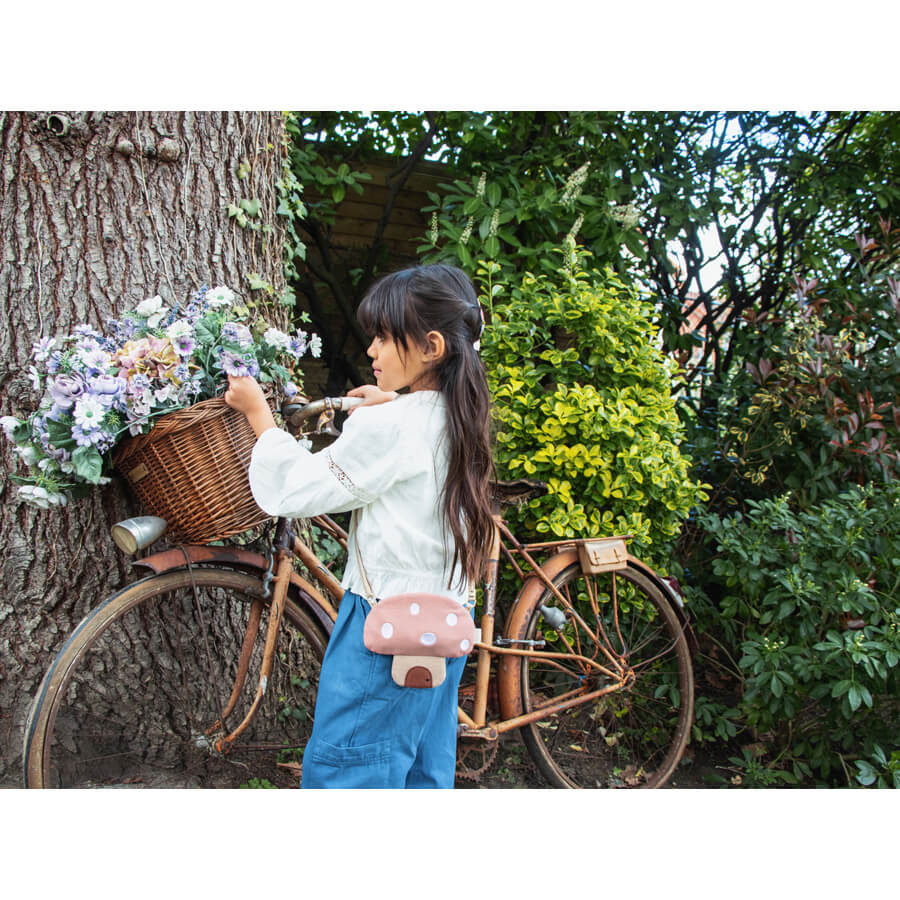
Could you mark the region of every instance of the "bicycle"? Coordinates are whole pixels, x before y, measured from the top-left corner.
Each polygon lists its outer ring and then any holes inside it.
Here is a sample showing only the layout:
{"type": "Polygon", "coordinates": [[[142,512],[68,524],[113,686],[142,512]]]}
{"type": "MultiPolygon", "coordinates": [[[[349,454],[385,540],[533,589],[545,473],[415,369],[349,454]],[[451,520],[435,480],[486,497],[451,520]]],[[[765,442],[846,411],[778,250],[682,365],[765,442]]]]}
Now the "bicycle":
{"type": "MultiPolygon", "coordinates": [[[[25,787],[132,785],[237,787],[254,779],[263,784],[292,777],[311,729],[319,669],[343,591],[335,575],[287,520],[277,519],[266,556],[233,544],[181,545],[137,559],[134,564],[151,572],[93,608],[64,643],[41,683],[26,725],[23,763],[25,787]]],[[[687,743],[693,716],[692,633],[677,592],[649,567],[628,553],[626,536],[521,544],[505,525],[499,508],[546,493],[546,486],[534,481],[494,483],[495,524],[489,567],[481,584],[479,635],[460,688],[457,773],[476,780],[494,760],[500,736],[518,728],[539,772],[553,787],[660,787],[672,776],[687,743]],[[501,553],[520,586],[512,602],[497,602],[501,553]]],[[[292,430],[318,414],[318,432],[335,434],[334,413],[362,401],[341,398],[283,406],[284,420],[292,430]]],[[[327,515],[310,522],[347,551],[347,532],[327,515]]]]}

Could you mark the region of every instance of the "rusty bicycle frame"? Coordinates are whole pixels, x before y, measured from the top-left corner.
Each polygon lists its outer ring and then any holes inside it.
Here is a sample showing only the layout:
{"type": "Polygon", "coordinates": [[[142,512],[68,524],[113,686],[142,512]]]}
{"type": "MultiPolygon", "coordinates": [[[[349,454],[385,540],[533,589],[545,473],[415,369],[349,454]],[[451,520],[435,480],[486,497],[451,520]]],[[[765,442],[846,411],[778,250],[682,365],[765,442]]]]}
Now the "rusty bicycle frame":
{"type": "MultiPolygon", "coordinates": [[[[476,741],[497,741],[499,735],[631,686],[636,675],[605,634],[594,595],[589,597],[597,627],[590,627],[552,579],[581,555],[577,551],[586,544],[607,549],[605,571],[637,566],[662,589],[680,618],[684,617],[668,586],[650,569],[627,553],[627,536],[586,540],[567,539],[542,543],[521,544],[506,526],[500,513],[501,495],[506,490],[507,503],[527,496],[538,487],[533,483],[524,481],[495,485],[493,538],[488,566],[482,583],[483,607],[472,655],[476,660],[474,703],[471,715],[458,706],[458,736],[476,741]],[[494,636],[500,553],[508,559],[522,585],[510,609],[510,619],[520,603],[529,603],[528,592],[549,590],[560,603],[567,618],[575,619],[595,640],[594,656],[588,657],[558,633],[569,652],[547,652],[538,648],[545,642],[494,636]],[[604,676],[605,684],[593,690],[577,687],[522,714],[516,677],[497,677],[500,707],[518,713],[488,721],[487,710],[492,658],[496,656],[506,665],[527,657],[563,669],[556,659],[580,666],[584,675],[594,672],[604,676]],[[543,565],[535,559],[534,553],[550,553],[543,565]],[[529,644],[524,650],[511,644],[529,644]]],[[[206,734],[217,751],[226,754],[252,721],[264,697],[274,661],[274,651],[289,585],[295,584],[329,635],[345,590],[308,544],[292,532],[289,521],[278,519],[269,560],[236,546],[196,545],[167,550],[136,562],[158,573],[185,564],[223,563],[265,572],[262,579],[263,594],[253,600],[231,694],[206,734]],[[263,658],[254,700],[240,724],[224,735],[224,723],[232,713],[244,687],[266,599],[272,595],[263,658]],[[298,559],[323,591],[294,568],[298,559]]],[[[333,422],[334,412],[350,405],[344,397],[293,407],[295,415],[284,415],[289,425],[319,413],[318,433],[337,435],[333,422]]],[[[348,535],[335,521],[324,515],[310,520],[338,541],[346,553],[348,535]]]]}
{"type": "MultiPolygon", "coordinates": [[[[568,614],[578,618],[583,627],[588,627],[535,558],[533,552],[574,549],[579,541],[567,540],[538,544],[520,544],[496,512],[492,551],[483,587],[484,604],[480,620],[479,638],[473,649],[476,664],[473,714],[458,708],[459,737],[493,742],[503,733],[630,686],[635,675],[621,656],[613,653],[599,623],[595,629],[596,645],[605,658],[601,661],[585,656],[563,639],[571,652],[545,652],[535,647],[524,649],[502,645],[506,638],[495,641],[496,588],[501,551],[510,561],[524,587],[533,578],[553,593],[568,614]],[[595,690],[575,689],[525,714],[487,721],[487,703],[492,661],[494,655],[513,659],[524,657],[545,660],[561,659],[581,666],[585,674],[592,670],[606,676],[606,684],[595,690]],[[530,567],[527,573],[515,560],[518,556],[530,567]]],[[[274,661],[274,650],[289,585],[293,583],[311,598],[333,624],[344,589],[314,551],[291,531],[288,521],[279,519],[274,542],[277,548],[263,578],[264,588],[272,593],[262,664],[254,700],[242,721],[232,730],[222,736],[223,723],[231,715],[244,688],[254,644],[268,593],[253,600],[232,690],[216,721],[205,732],[211,737],[220,732],[213,745],[218,752],[226,753],[251,723],[264,696],[274,661]],[[295,570],[294,559],[298,559],[324,592],[295,570]]],[[[216,563],[252,564],[255,554],[235,547],[191,546],[165,551],[138,562],[159,572],[188,557],[191,564],[216,563]]],[[[311,520],[347,548],[347,533],[328,516],[318,516],[311,520]]],[[[516,707],[516,697],[501,697],[509,706],[516,707]]],[[[606,538],[605,543],[624,542],[625,538],[606,538]]],[[[519,602],[523,593],[521,589],[514,604],[519,602]]]]}

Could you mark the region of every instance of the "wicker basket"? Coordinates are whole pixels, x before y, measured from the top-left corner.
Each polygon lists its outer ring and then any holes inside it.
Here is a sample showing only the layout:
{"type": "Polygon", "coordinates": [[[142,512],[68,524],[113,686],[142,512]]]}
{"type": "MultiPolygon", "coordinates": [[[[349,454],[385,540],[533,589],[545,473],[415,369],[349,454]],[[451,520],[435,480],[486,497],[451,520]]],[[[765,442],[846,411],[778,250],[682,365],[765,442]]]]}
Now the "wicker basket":
{"type": "Polygon", "coordinates": [[[125,439],[114,452],[113,461],[148,512],[163,518],[168,522],[167,536],[177,542],[205,543],[243,532],[269,518],[255,503],[250,490],[247,472],[256,437],[245,416],[233,410],[220,398],[204,401],[160,418],[149,433],[125,439]]]}

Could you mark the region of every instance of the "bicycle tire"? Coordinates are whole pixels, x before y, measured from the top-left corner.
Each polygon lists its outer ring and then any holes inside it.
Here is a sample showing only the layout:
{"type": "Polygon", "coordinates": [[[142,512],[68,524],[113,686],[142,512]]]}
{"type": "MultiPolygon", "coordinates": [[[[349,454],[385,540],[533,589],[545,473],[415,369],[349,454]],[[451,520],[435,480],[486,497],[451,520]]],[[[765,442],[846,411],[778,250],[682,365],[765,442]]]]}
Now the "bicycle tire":
{"type": "MultiPolygon", "coordinates": [[[[548,626],[540,606],[561,608],[558,598],[546,587],[530,613],[524,639],[546,641],[545,651],[567,653],[566,642],[608,668],[612,668],[600,645],[625,661],[635,674],[632,685],[575,706],[523,727],[522,737],[535,764],[549,783],[559,788],[654,788],[662,786],[673,774],[689,738],[693,714],[694,680],[689,648],[682,625],[663,592],[648,575],[631,563],[623,570],[585,576],[578,561],[565,567],[552,582],[581,615],[583,625],[571,616],[559,632],[548,626]],[[598,612],[595,616],[588,591],[593,590],[598,612]],[[594,627],[598,617],[603,627],[594,627]]],[[[567,691],[589,693],[615,681],[572,660],[556,659],[551,663],[535,657],[523,657],[521,665],[522,707],[527,714],[567,691]]]]}
{"type": "MultiPolygon", "coordinates": [[[[218,753],[213,746],[217,734],[206,734],[229,699],[252,599],[261,595],[261,578],[242,572],[216,567],[197,567],[156,574],[126,587],[92,610],[74,631],[47,671],[32,707],[26,727],[23,764],[26,787],[239,787],[244,784],[296,785],[296,772],[277,764],[297,757],[311,730],[319,670],[328,637],[319,623],[301,607],[296,587],[290,586],[272,670],[262,704],[251,724],[226,755],[218,753]],[[263,753],[249,748],[250,743],[267,747],[263,753]],[[200,600],[197,606],[191,574],[200,600]]],[[[230,729],[241,722],[256,690],[270,603],[268,599],[256,630],[247,678],[234,711],[225,719],[230,729]]]]}

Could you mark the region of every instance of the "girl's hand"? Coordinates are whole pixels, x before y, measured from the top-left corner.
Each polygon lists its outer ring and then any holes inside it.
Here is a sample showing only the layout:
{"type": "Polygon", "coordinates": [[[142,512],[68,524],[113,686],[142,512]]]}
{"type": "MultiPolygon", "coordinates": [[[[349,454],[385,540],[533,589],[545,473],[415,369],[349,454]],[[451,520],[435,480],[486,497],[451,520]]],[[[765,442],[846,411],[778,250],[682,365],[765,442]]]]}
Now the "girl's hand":
{"type": "Polygon", "coordinates": [[[399,393],[394,391],[386,392],[374,385],[364,385],[359,387],[354,388],[347,392],[347,396],[354,397],[362,397],[364,402],[356,407],[347,411],[350,416],[355,409],[364,406],[374,405],[395,400],[399,393]]]}
{"type": "Polygon", "coordinates": [[[228,375],[229,386],[224,396],[226,404],[237,411],[243,413],[258,437],[265,431],[276,426],[275,422],[260,385],[251,377],[239,377],[228,375]]]}

